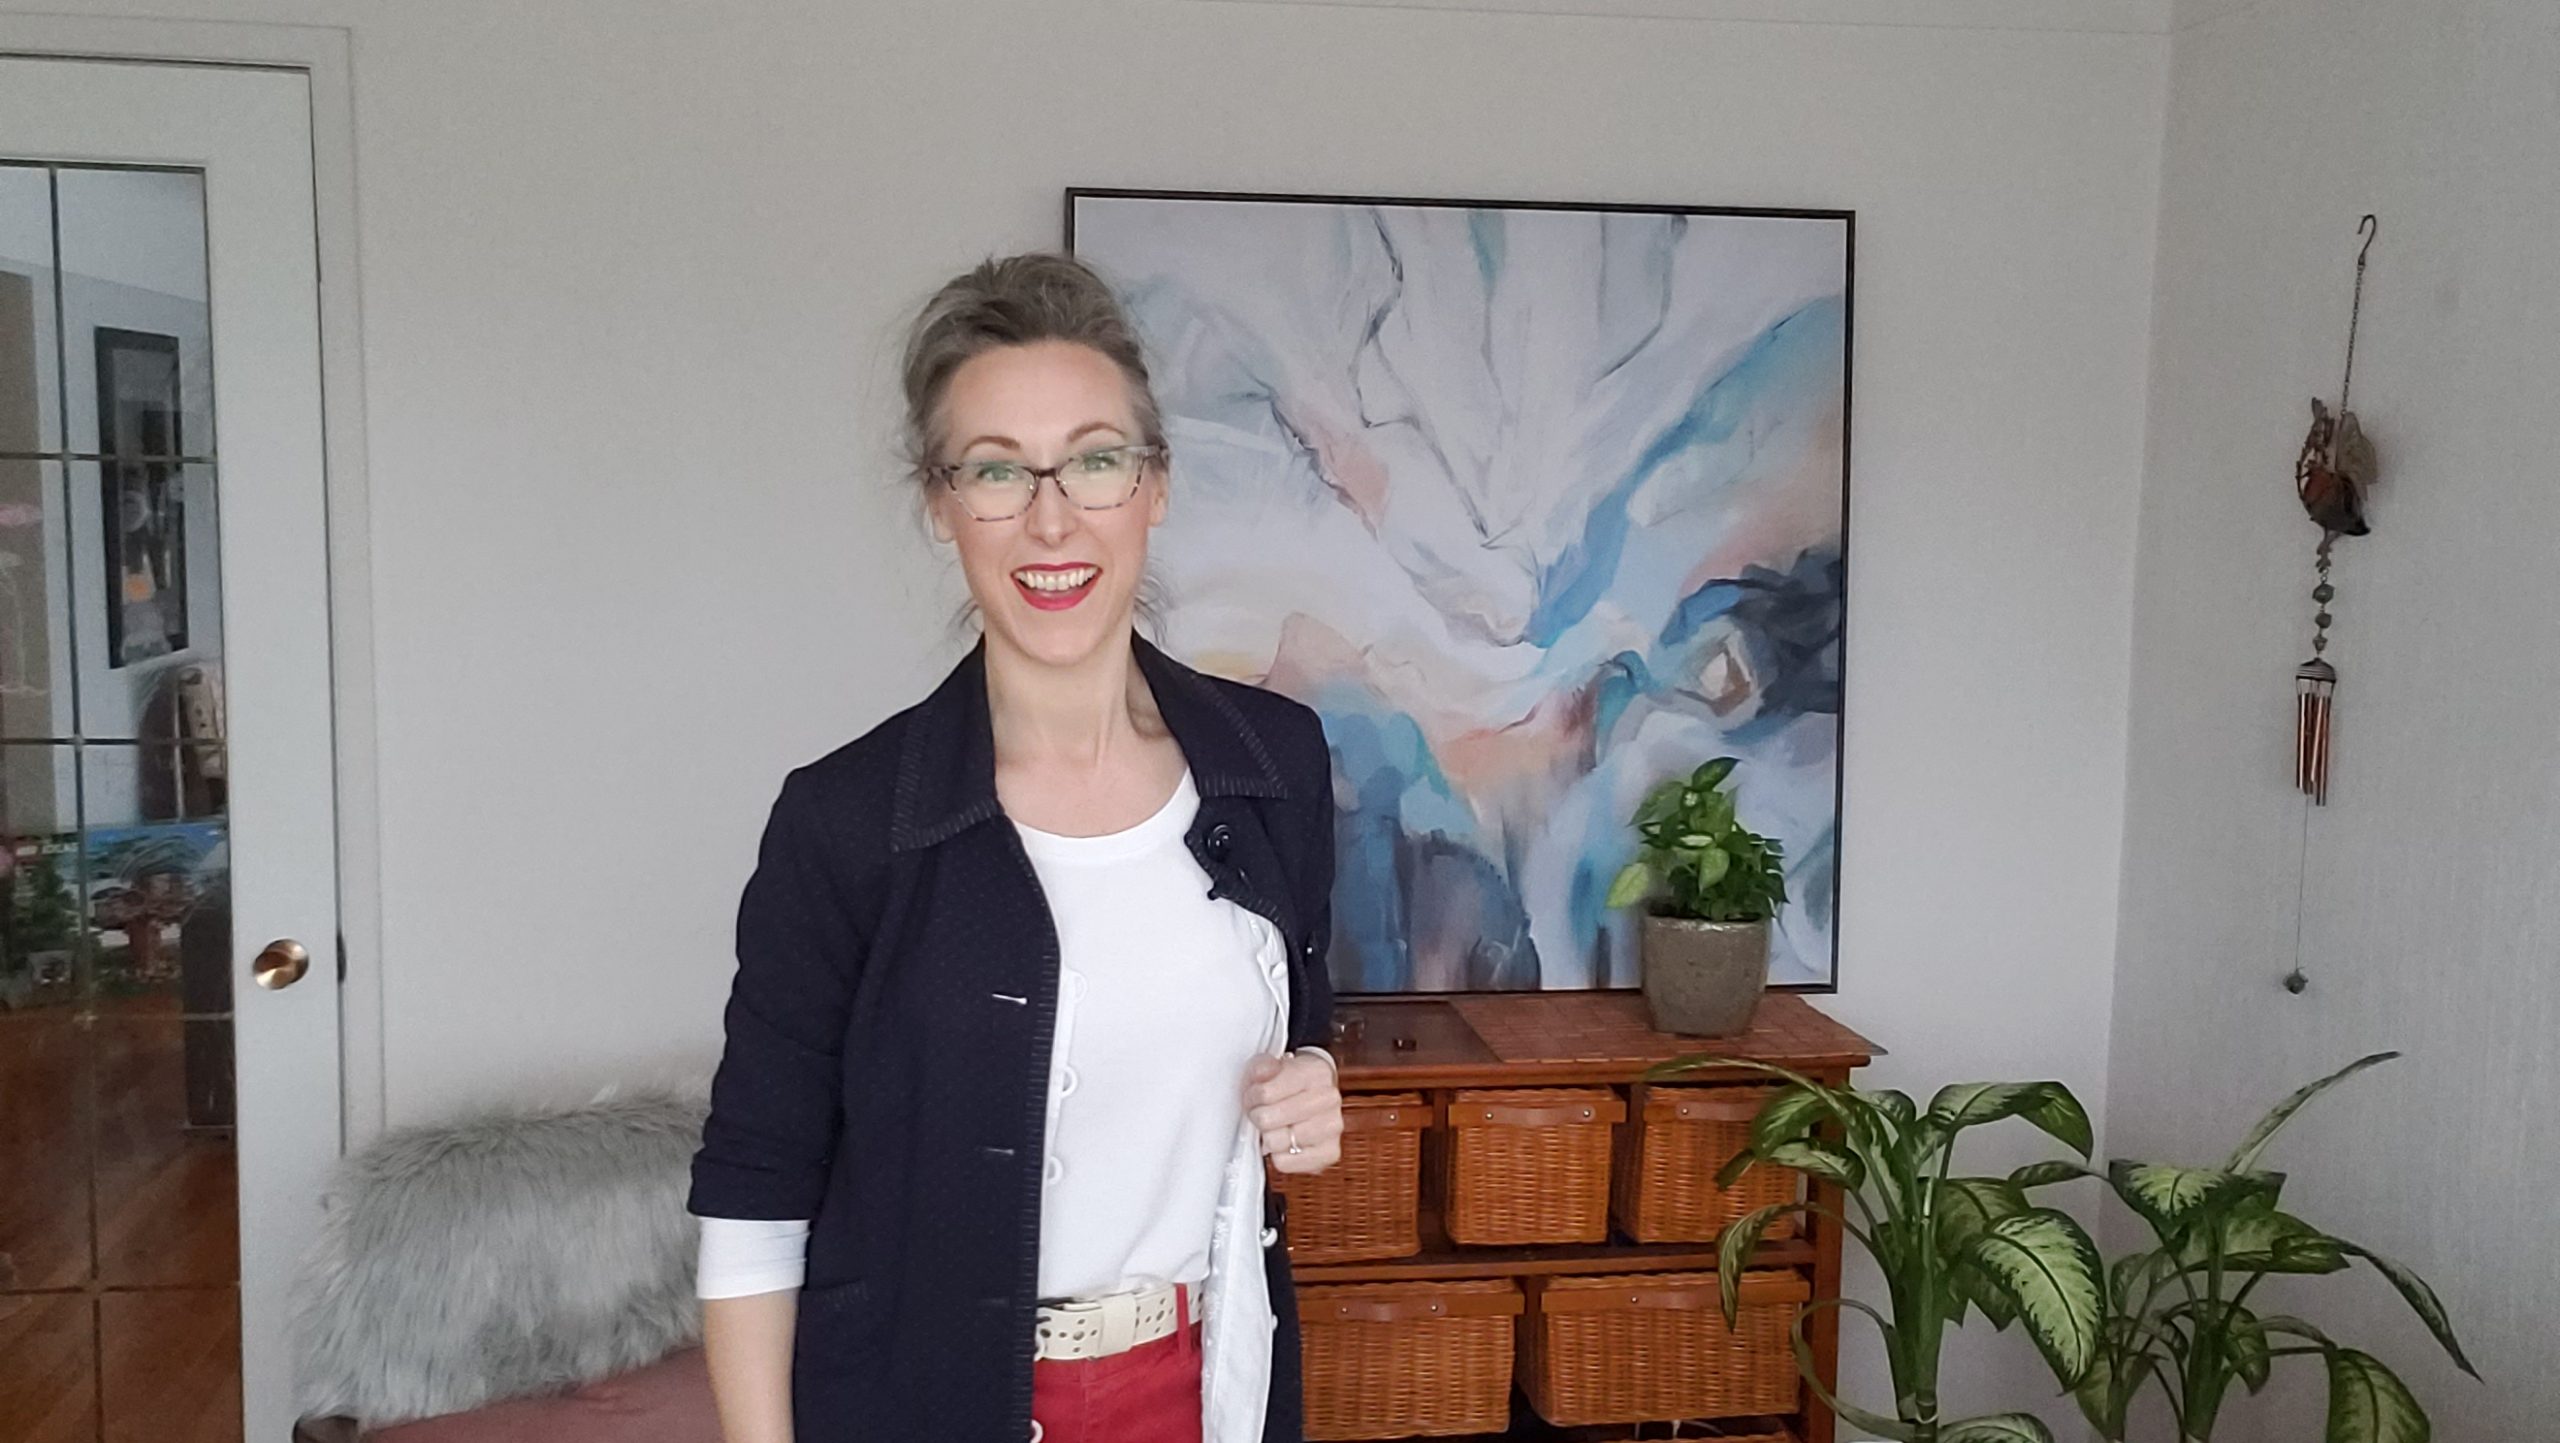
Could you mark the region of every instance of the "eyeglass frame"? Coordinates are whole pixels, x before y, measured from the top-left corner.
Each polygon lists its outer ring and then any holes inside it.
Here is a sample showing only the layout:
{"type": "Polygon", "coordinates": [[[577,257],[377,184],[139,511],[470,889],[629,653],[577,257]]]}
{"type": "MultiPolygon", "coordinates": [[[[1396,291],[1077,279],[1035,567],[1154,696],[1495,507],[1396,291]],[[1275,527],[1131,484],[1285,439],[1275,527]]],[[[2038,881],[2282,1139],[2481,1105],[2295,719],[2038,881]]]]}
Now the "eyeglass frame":
{"type": "MultiPolygon", "coordinates": [[[[975,521],[989,523],[1018,519],[1036,504],[1042,480],[1055,484],[1062,498],[1081,511],[1106,511],[1127,506],[1142,487],[1149,467],[1161,463],[1169,453],[1169,447],[1161,443],[1132,443],[1083,451],[1049,468],[1036,467],[1021,461],[1004,462],[1021,467],[1032,479],[1019,509],[998,517],[981,516],[962,502],[963,509],[975,521]],[[1102,451],[1115,451],[1136,456],[1137,467],[1128,493],[1115,502],[1092,506],[1076,500],[1064,485],[1062,472],[1076,461],[1102,451]]],[[[922,473],[928,478],[940,481],[956,498],[959,494],[956,483],[958,473],[979,461],[964,460],[925,466],[922,473]]],[[[980,460],[993,461],[1004,458],[987,457],[980,460]]]]}

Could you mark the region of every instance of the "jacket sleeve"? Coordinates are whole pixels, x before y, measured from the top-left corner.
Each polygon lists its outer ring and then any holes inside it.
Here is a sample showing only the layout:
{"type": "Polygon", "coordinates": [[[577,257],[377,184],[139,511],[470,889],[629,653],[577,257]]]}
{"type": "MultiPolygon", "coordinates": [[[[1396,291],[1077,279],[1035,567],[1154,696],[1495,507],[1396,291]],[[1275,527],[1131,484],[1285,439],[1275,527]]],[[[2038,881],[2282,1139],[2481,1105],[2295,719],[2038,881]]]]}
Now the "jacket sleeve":
{"type": "Polygon", "coordinates": [[[702,1144],[694,1159],[688,1209],[697,1215],[741,1219],[809,1219],[820,1210],[840,1121],[843,1038],[867,941],[848,906],[820,812],[803,775],[795,772],[772,807],[754,871],[741,896],[736,925],[737,966],[725,1012],[725,1048],[714,1079],[702,1144]]]}
{"type": "Polygon", "coordinates": [[[1301,912],[1307,919],[1303,1020],[1298,1030],[1304,1044],[1329,1048],[1332,1042],[1333,989],[1330,979],[1331,911],[1336,859],[1336,821],[1330,749],[1316,713],[1307,711],[1313,799],[1307,824],[1311,829],[1306,903],[1301,912]]]}

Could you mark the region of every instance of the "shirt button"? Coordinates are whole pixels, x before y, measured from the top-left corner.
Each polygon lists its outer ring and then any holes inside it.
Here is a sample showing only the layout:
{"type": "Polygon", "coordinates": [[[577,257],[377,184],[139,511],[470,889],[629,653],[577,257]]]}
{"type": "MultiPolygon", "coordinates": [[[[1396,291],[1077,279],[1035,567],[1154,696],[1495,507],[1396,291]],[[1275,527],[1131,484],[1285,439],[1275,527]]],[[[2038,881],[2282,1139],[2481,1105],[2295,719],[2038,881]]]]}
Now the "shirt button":
{"type": "Polygon", "coordinates": [[[1223,861],[1227,856],[1232,846],[1232,830],[1227,824],[1222,823],[1212,826],[1205,839],[1206,850],[1212,859],[1223,861]]]}

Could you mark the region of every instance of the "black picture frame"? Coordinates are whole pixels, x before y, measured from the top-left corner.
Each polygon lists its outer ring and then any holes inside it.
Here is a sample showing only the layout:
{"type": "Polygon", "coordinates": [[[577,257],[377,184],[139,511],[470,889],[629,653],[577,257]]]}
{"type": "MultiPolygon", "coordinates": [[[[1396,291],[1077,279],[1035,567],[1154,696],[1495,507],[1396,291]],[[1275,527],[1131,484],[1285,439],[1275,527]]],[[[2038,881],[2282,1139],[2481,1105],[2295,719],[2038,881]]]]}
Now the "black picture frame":
{"type": "Polygon", "coordinates": [[[189,623],[181,351],[176,336],[99,326],[95,331],[102,595],[107,666],[119,668],[184,651],[189,645],[189,623]]]}

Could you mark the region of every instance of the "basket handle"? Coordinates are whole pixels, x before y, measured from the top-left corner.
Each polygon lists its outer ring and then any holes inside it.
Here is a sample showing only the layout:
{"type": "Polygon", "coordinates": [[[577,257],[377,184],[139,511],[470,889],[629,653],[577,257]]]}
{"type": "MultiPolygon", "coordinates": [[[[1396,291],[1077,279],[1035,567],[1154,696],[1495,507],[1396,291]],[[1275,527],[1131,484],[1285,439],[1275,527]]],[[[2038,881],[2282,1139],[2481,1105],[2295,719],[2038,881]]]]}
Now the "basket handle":
{"type": "Polygon", "coordinates": [[[1346,1107],[1341,1114],[1344,1134],[1382,1131],[1423,1130],[1429,1123],[1429,1110],[1427,1106],[1418,1102],[1382,1107],[1346,1107]]]}
{"type": "Polygon", "coordinates": [[[1554,1126],[1596,1122],[1616,1123],[1624,1119],[1624,1106],[1615,1097],[1585,1102],[1537,1104],[1481,1103],[1451,1102],[1448,1106],[1448,1120],[1451,1127],[1480,1126],[1554,1126]]]}
{"type": "MultiPolygon", "coordinates": [[[[1634,1310],[1692,1311],[1722,1309],[1719,1289],[1711,1284],[1676,1287],[1637,1287],[1625,1289],[1576,1289],[1570,1292],[1546,1291],[1540,1299],[1541,1312],[1558,1313],[1634,1310]]],[[[1801,1281],[1782,1277],[1765,1280],[1746,1274],[1739,1291],[1744,1304],[1762,1304],[1802,1300],[1806,1293],[1801,1281]]]]}
{"type": "Polygon", "coordinates": [[[1749,1123],[1757,1118],[1771,1094],[1769,1089],[1745,1091],[1722,1089],[1701,1089],[1691,1096],[1671,1091],[1654,1092],[1646,1110],[1658,1118],[1666,1115],[1672,1119],[1740,1123],[1749,1123]]]}
{"type": "Polygon", "coordinates": [[[1304,1310],[1311,1315],[1336,1321],[1387,1323],[1467,1317],[1516,1317],[1524,1310],[1520,1294],[1508,1291],[1499,1293],[1420,1297],[1349,1299],[1320,1303],[1304,1310]]]}

